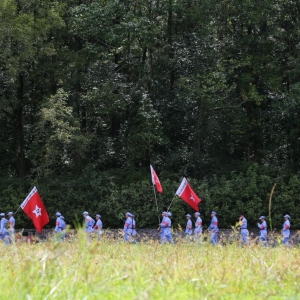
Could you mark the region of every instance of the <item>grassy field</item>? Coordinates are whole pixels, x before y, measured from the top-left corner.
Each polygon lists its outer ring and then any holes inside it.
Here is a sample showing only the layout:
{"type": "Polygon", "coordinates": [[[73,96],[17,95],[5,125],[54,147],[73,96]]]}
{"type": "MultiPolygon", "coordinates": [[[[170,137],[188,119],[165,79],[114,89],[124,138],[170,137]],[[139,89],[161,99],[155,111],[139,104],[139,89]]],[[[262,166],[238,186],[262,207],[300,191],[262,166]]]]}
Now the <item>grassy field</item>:
{"type": "Polygon", "coordinates": [[[256,246],[248,248],[242,248],[237,245],[232,245],[213,247],[207,243],[201,245],[183,242],[172,245],[161,245],[156,242],[152,242],[136,244],[125,244],[121,241],[110,241],[104,239],[100,242],[87,240],[84,234],[80,234],[71,241],[63,243],[48,242],[35,244],[0,245],[0,270],[1,274],[0,289],[0,299],[154,299],[300,299],[300,253],[298,248],[287,249],[283,246],[275,248],[267,248],[256,246]]]}

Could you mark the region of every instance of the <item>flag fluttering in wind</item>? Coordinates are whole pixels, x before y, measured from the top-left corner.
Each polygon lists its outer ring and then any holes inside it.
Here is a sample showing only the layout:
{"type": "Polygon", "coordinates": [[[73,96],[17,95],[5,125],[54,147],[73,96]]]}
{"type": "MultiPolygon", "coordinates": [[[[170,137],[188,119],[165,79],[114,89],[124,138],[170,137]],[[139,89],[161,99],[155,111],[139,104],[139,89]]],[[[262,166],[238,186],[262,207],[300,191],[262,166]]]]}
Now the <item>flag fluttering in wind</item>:
{"type": "Polygon", "coordinates": [[[163,192],[162,186],[156,173],[151,165],[150,164],[151,176],[153,185],[155,185],[158,192],[161,193],[163,192]]]}
{"type": "Polygon", "coordinates": [[[35,227],[39,233],[41,233],[43,228],[49,221],[49,217],[41,198],[36,187],[35,186],[20,206],[23,210],[32,220],[35,227]]]}
{"type": "Polygon", "coordinates": [[[196,194],[191,187],[187,181],[186,178],[183,178],[183,179],[177,191],[176,190],[176,195],[177,195],[192,207],[194,210],[199,211],[198,205],[201,201],[201,200],[196,194]]]}

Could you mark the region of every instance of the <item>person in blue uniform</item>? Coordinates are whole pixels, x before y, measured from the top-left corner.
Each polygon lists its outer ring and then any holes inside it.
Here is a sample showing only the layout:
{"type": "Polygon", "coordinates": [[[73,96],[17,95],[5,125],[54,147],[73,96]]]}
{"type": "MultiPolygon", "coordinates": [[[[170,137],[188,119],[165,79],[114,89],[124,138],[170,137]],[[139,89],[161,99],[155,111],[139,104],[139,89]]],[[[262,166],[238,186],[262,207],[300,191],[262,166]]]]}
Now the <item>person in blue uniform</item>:
{"type": "Polygon", "coordinates": [[[8,220],[5,217],[5,213],[1,213],[0,216],[1,219],[0,224],[0,239],[2,239],[3,240],[5,244],[9,244],[9,233],[6,228],[7,222],[8,224],[8,220]]]}
{"type": "Polygon", "coordinates": [[[265,220],[267,218],[264,216],[260,216],[259,221],[260,219],[261,223],[257,223],[258,227],[260,230],[260,235],[258,241],[260,243],[264,243],[266,247],[267,245],[268,247],[267,236],[267,224],[265,220]]]}
{"type": "Polygon", "coordinates": [[[240,242],[241,246],[243,242],[248,246],[250,245],[248,240],[249,234],[247,223],[247,219],[245,218],[244,214],[241,214],[239,219],[240,229],[240,238],[241,244],[240,242]]]}
{"type": "Polygon", "coordinates": [[[56,221],[54,231],[56,233],[61,232],[63,230],[61,226],[61,217],[60,219],[61,214],[60,212],[56,212],[56,221]]]}
{"type": "Polygon", "coordinates": [[[131,219],[132,217],[132,233],[133,241],[135,241],[136,235],[137,237],[136,226],[136,222],[134,214],[130,214],[132,215],[131,219]]]}
{"type": "Polygon", "coordinates": [[[65,240],[66,232],[66,224],[64,216],[61,215],[60,217],[61,221],[61,226],[62,230],[61,235],[61,240],[63,241],[65,240]]]}
{"type": "Polygon", "coordinates": [[[192,225],[191,216],[192,215],[188,214],[186,216],[187,223],[186,224],[186,228],[185,232],[186,236],[190,237],[192,235],[193,231],[192,225]]]}
{"type": "Polygon", "coordinates": [[[123,228],[124,234],[124,241],[126,242],[130,241],[130,240],[132,233],[132,223],[133,225],[132,218],[132,214],[129,212],[128,211],[125,215],[126,219],[124,225],[124,230],[123,228]]]}
{"type": "Polygon", "coordinates": [[[290,246],[289,242],[290,236],[290,217],[287,213],[284,217],[285,221],[283,225],[282,238],[282,242],[289,248],[290,246]]]}
{"type": "Polygon", "coordinates": [[[218,243],[218,236],[219,232],[218,225],[218,220],[216,216],[217,213],[214,211],[211,212],[211,218],[212,216],[210,227],[209,225],[208,230],[210,233],[211,238],[211,242],[215,247],[218,243]]]}
{"type": "Polygon", "coordinates": [[[11,243],[14,239],[15,227],[15,220],[13,216],[13,212],[8,212],[8,214],[7,215],[9,219],[8,220],[8,224],[9,240],[11,243]]]}
{"type": "Polygon", "coordinates": [[[201,239],[202,231],[203,233],[202,224],[202,220],[200,216],[200,213],[199,212],[195,212],[195,214],[194,214],[196,219],[195,224],[194,234],[195,236],[195,240],[199,243],[201,239]]]}
{"type": "Polygon", "coordinates": [[[200,216],[200,213],[199,212],[195,212],[195,214],[194,214],[196,219],[195,224],[194,234],[197,235],[201,235],[203,230],[202,227],[202,220],[200,216]]]}
{"type": "Polygon", "coordinates": [[[161,242],[164,243],[167,241],[171,243],[172,241],[171,223],[170,217],[171,215],[171,213],[167,212],[163,212],[162,214],[163,218],[161,224],[160,222],[160,227],[162,232],[161,233],[161,242]]]}
{"type": "Polygon", "coordinates": [[[162,243],[164,243],[165,239],[164,235],[164,231],[161,226],[161,224],[162,223],[166,222],[165,221],[165,220],[166,217],[164,216],[168,215],[168,212],[162,212],[162,220],[157,230],[160,234],[161,242],[162,243]]]}
{"type": "Polygon", "coordinates": [[[13,216],[13,212],[10,212],[7,214],[9,218],[8,220],[10,232],[13,233],[15,232],[15,220],[13,216]]]}
{"type": "Polygon", "coordinates": [[[94,227],[94,232],[98,233],[97,234],[98,241],[100,241],[102,233],[103,233],[102,228],[103,225],[101,220],[101,216],[100,214],[96,214],[95,219],[96,217],[96,223],[94,227]]]}
{"type": "Polygon", "coordinates": [[[88,212],[86,211],[83,212],[83,216],[85,220],[85,222],[86,232],[89,233],[93,232],[93,227],[95,223],[94,219],[90,217],[88,212]]]}
{"type": "Polygon", "coordinates": [[[61,218],[61,214],[60,212],[56,212],[56,221],[54,231],[54,239],[55,241],[61,239],[62,239],[63,225],[63,220],[61,218]]]}

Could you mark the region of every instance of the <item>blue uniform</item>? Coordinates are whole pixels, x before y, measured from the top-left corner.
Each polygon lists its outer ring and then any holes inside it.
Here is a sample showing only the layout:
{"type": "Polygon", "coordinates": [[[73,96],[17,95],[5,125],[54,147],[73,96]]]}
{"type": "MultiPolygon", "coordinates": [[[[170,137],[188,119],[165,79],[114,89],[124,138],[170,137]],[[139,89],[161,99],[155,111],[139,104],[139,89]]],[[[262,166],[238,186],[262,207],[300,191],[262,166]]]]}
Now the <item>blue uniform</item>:
{"type": "Polygon", "coordinates": [[[11,216],[8,221],[9,223],[10,232],[13,233],[14,233],[15,229],[15,220],[13,216],[11,216]]]}
{"type": "Polygon", "coordinates": [[[168,242],[172,242],[171,222],[170,218],[166,216],[164,216],[162,221],[160,225],[162,232],[161,236],[162,240],[162,244],[163,243],[167,240],[168,242]]]}
{"type": "Polygon", "coordinates": [[[201,235],[202,233],[202,219],[198,216],[196,220],[195,225],[194,234],[197,235],[201,235]]]}
{"type": "Polygon", "coordinates": [[[93,232],[93,227],[95,223],[94,219],[92,218],[88,215],[87,214],[85,218],[86,228],[86,232],[91,233],[89,232],[93,232]]]}
{"type": "Polygon", "coordinates": [[[249,232],[247,228],[247,220],[244,216],[242,220],[241,219],[242,224],[240,228],[240,231],[241,237],[244,242],[247,246],[249,246],[248,235],[249,237],[249,232]]]}
{"type": "Polygon", "coordinates": [[[193,232],[192,227],[192,222],[189,218],[186,225],[186,227],[185,234],[190,235],[192,235],[193,232]]]}
{"type": "Polygon", "coordinates": [[[0,223],[0,239],[3,239],[5,243],[5,244],[9,244],[9,238],[8,240],[9,234],[9,233],[6,228],[6,224],[8,223],[8,220],[3,217],[2,216],[0,223]]]}
{"type": "Polygon", "coordinates": [[[161,222],[162,223],[158,226],[160,226],[160,232],[161,242],[163,243],[165,238],[164,235],[164,231],[161,226],[161,224],[166,222],[166,218],[164,215],[161,222]]]}
{"type": "Polygon", "coordinates": [[[219,231],[218,226],[218,220],[216,216],[213,216],[211,222],[210,227],[209,225],[208,229],[210,232],[211,237],[211,241],[214,246],[217,245],[218,241],[218,235],[219,231]]]}
{"type": "Polygon", "coordinates": [[[59,238],[62,240],[60,241],[64,241],[65,237],[65,231],[64,231],[66,227],[66,222],[65,224],[64,217],[59,213],[56,214],[57,216],[54,231],[55,232],[54,239],[54,240],[58,240],[56,239],[59,238]]]}
{"type": "Polygon", "coordinates": [[[101,229],[102,229],[102,221],[99,219],[98,219],[95,226],[94,225],[94,229],[98,229],[96,230],[101,229]]]}
{"type": "Polygon", "coordinates": [[[136,223],[135,219],[132,219],[132,236],[136,236],[137,235],[136,228],[136,223]]]}
{"type": "Polygon", "coordinates": [[[66,228],[66,222],[64,221],[64,217],[63,216],[59,217],[61,218],[61,226],[62,230],[65,230],[66,228]]]}
{"type": "Polygon", "coordinates": [[[98,236],[98,240],[99,242],[102,232],[102,226],[103,226],[102,222],[100,218],[98,218],[94,227],[94,229],[98,236]]]}
{"type": "Polygon", "coordinates": [[[66,234],[65,230],[66,228],[66,223],[63,216],[60,216],[60,220],[61,218],[60,223],[62,225],[60,225],[62,229],[62,233],[61,240],[64,241],[66,234]]]}
{"type": "Polygon", "coordinates": [[[129,241],[131,234],[132,236],[132,231],[133,225],[132,218],[128,215],[125,222],[124,227],[124,234],[125,232],[124,239],[125,241],[129,241]]]}
{"type": "Polygon", "coordinates": [[[57,232],[55,233],[63,231],[63,227],[62,225],[63,223],[61,222],[65,222],[59,217],[57,217],[54,232],[57,232]]]}
{"type": "Polygon", "coordinates": [[[290,222],[287,218],[284,223],[283,226],[282,239],[283,237],[282,241],[287,247],[291,246],[289,245],[290,233],[290,222]]]}
{"type": "Polygon", "coordinates": [[[260,235],[258,240],[259,244],[261,242],[265,243],[265,247],[266,246],[268,245],[267,240],[267,224],[265,220],[263,220],[261,224],[258,224],[258,228],[260,228],[260,235]]]}

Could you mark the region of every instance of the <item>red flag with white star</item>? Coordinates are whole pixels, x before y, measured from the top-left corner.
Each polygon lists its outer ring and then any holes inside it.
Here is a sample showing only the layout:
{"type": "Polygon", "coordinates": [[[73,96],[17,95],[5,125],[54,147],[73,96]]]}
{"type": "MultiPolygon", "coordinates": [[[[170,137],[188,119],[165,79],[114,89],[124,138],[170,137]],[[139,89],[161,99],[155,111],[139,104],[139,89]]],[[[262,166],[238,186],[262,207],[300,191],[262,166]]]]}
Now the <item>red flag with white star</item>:
{"type": "Polygon", "coordinates": [[[177,191],[176,190],[176,195],[177,195],[192,207],[194,210],[199,211],[198,205],[201,201],[201,200],[196,194],[191,187],[187,181],[186,178],[183,178],[183,179],[177,191]]]}
{"type": "Polygon", "coordinates": [[[36,187],[35,186],[20,206],[23,210],[32,220],[35,227],[39,233],[41,233],[43,228],[49,221],[49,217],[41,198],[36,187]]]}
{"type": "Polygon", "coordinates": [[[161,193],[163,192],[162,186],[156,173],[151,165],[150,166],[151,174],[152,184],[155,185],[158,192],[161,193]]]}

